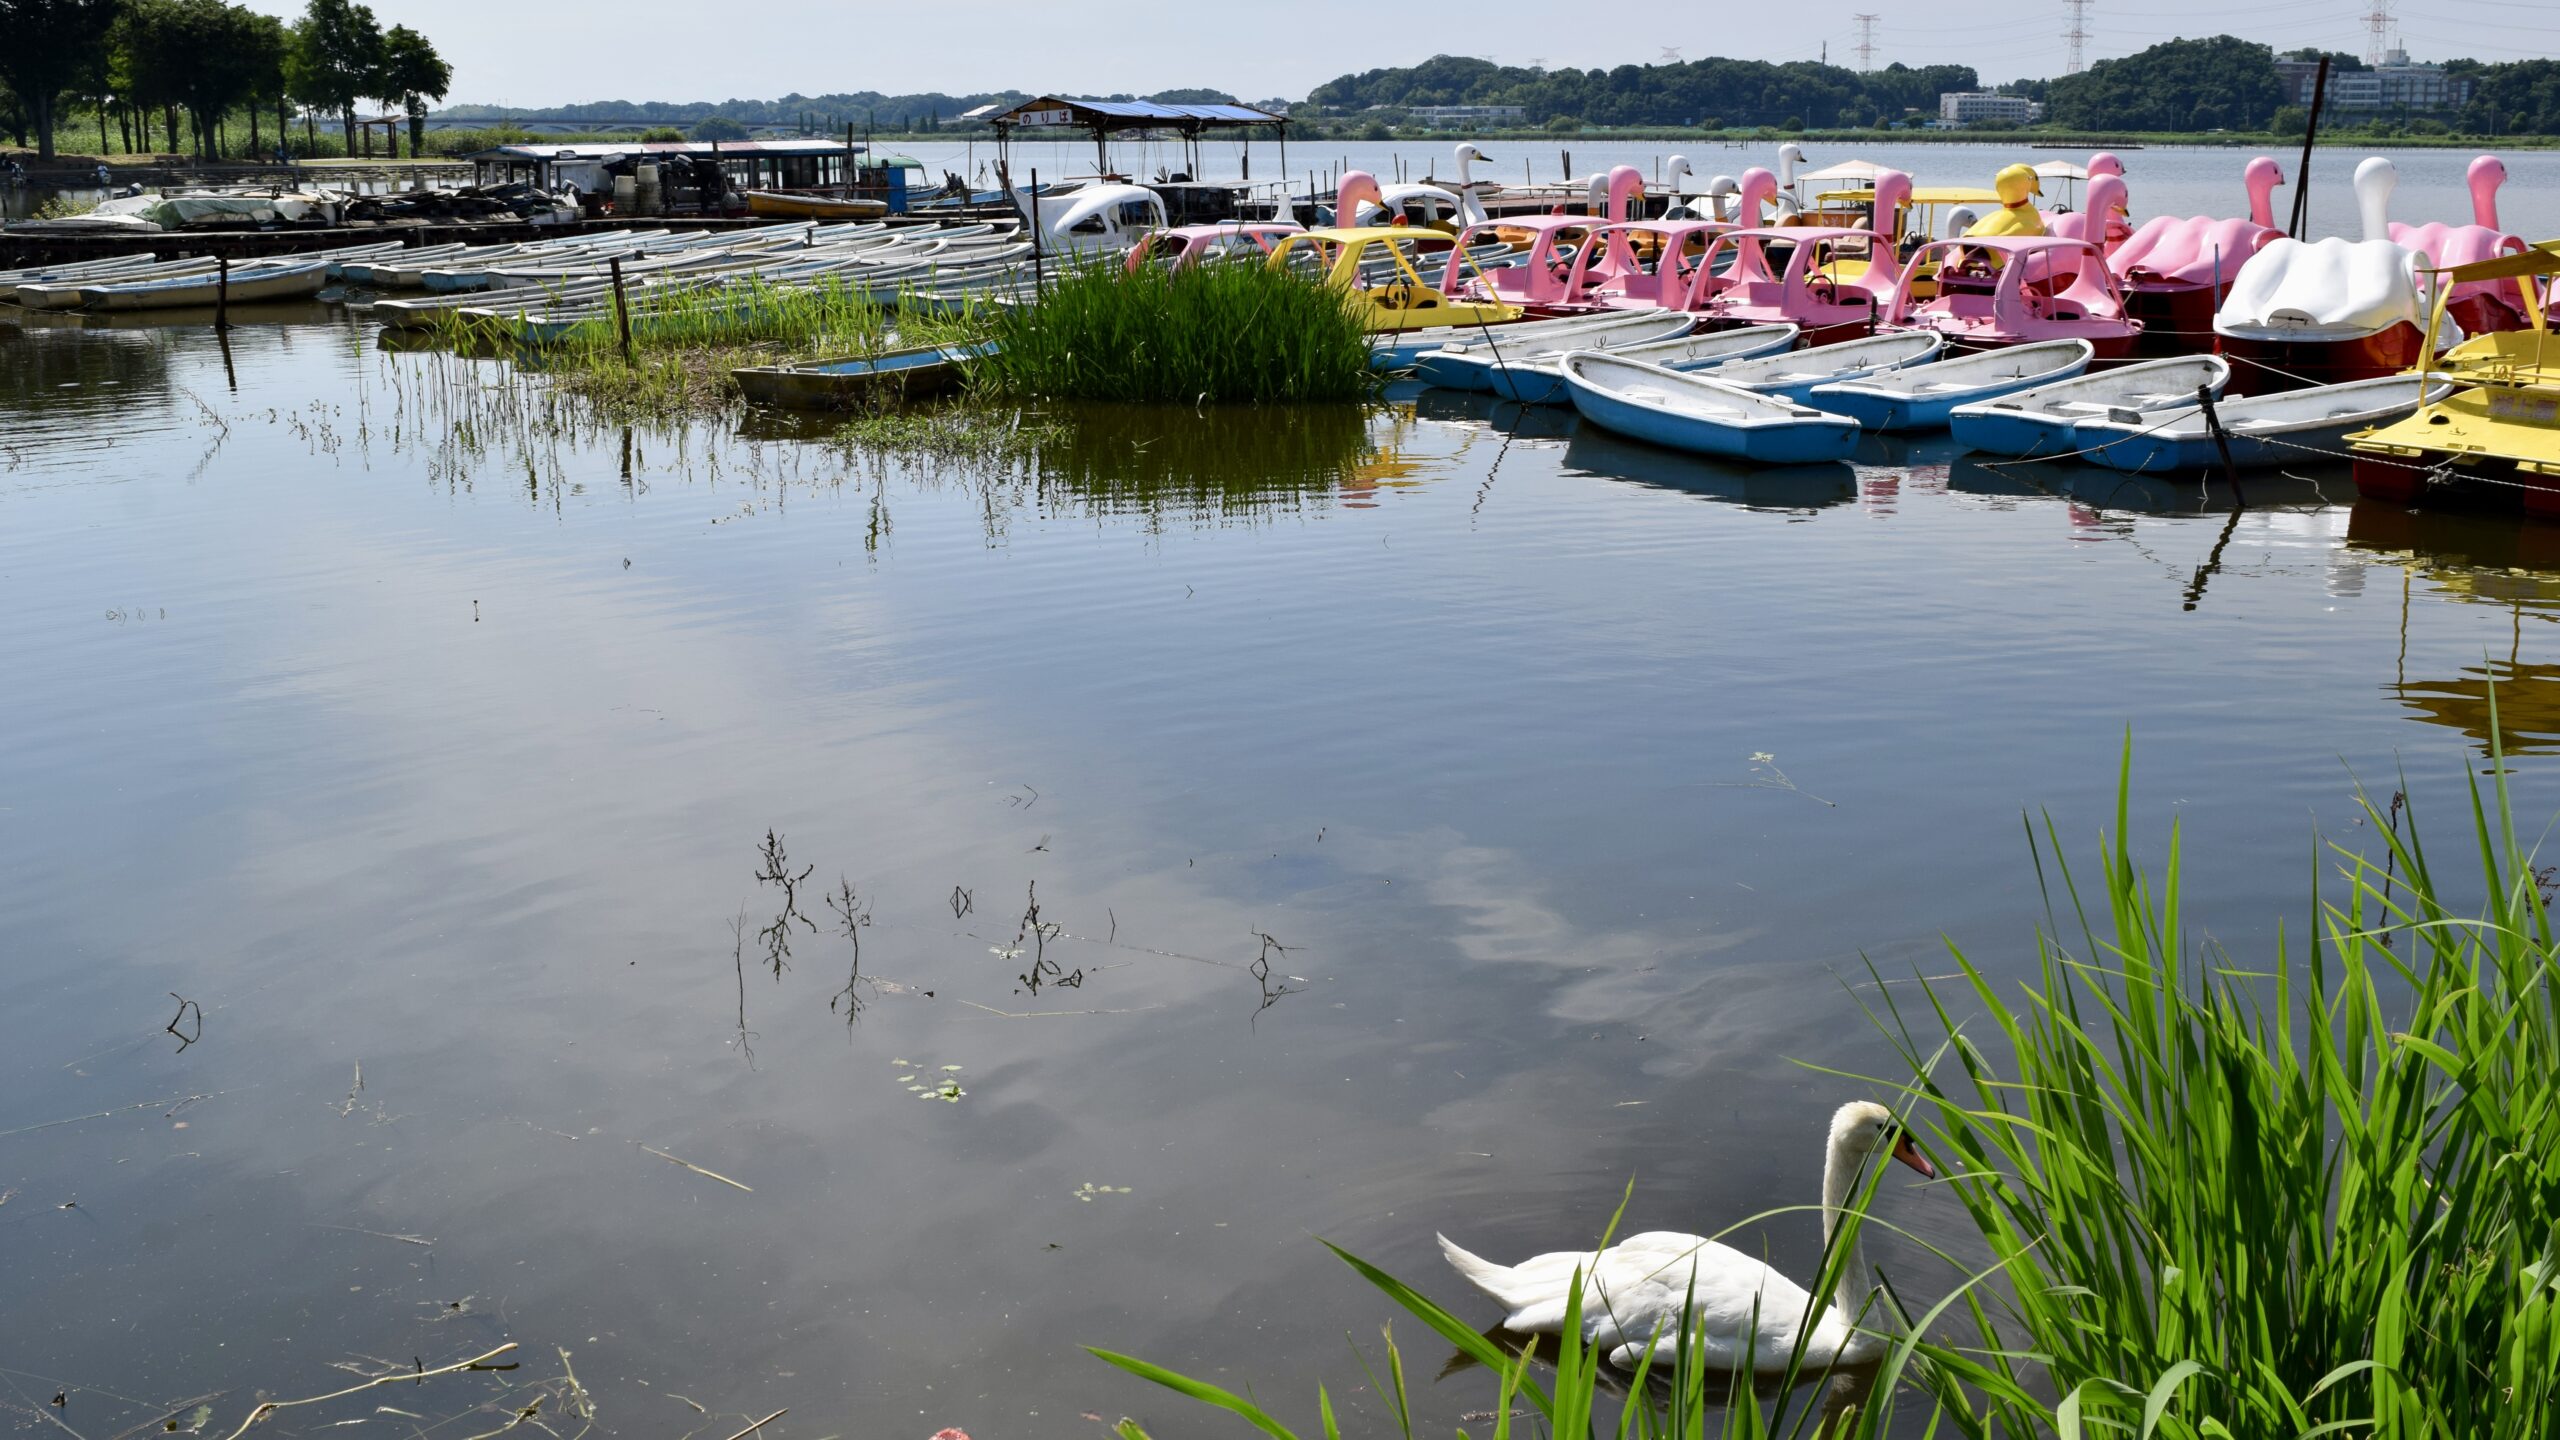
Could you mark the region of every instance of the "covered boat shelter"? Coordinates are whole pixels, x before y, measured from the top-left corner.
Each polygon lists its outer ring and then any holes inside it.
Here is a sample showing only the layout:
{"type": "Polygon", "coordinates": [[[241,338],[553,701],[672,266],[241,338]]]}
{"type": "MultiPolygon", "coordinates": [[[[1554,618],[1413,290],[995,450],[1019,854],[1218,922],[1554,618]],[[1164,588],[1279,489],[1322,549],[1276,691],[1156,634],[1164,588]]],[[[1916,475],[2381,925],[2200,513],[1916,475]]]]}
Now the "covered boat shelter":
{"type": "Polygon", "coordinates": [[[1201,171],[1199,142],[1214,133],[1233,133],[1246,144],[1245,175],[1250,176],[1250,138],[1258,129],[1271,132],[1280,144],[1279,173],[1286,175],[1285,143],[1286,117],[1246,106],[1227,104],[1175,104],[1147,101],[1109,101],[1041,96],[984,117],[996,133],[1000,160],[1009,161],[1009,145],[1016,130],[1069,128],[1086,130],[1095,141],[1098,170],[1109,172],[1109,141],[1113,135],[1134,132],[1165,132],[1180,137],[1185,147],[1188,174],[1196,178],[1201,171]]]}
{"type": "Polygon", "coordinates": [[[679,157],[719,165],[736,189],[812,189],[850,184],[855,149],[840,141],[814,139],[644,142],[636,139],[628,142],[520,143],[501,145],[469,156],[478,186],[525,182],[547,192],[569,187],[584,193],[611,189],[606,167],[626,161],[662,164],[679,157]]]}

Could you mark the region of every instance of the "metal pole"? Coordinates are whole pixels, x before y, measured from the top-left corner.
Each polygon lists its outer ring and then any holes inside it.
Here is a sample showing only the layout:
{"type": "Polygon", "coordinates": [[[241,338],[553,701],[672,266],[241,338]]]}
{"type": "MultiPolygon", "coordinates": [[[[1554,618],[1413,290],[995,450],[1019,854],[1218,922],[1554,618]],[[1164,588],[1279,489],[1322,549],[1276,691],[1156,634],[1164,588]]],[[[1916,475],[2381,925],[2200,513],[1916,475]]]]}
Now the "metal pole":
{"type": "Polygon", "coordinates": [[[621,260],[619,256],[609,257],[609,267],[622,356],[627,367],[634,364],[632,337],[621,260]]]}
{"type": "Polygon", "coordinates": [[[2313,100],[2307,123],[2302,152],[2295,179],[2296,190],[2290,226],[2287,233],[2294,238],[2300,239],[2307,222],[2307,198],[2311,159],[2325,101],[2325,90],[2331,62],[2325,52],[2320,58],[2316,72],[2313,100]]]}
{"type": "Polygon", "coordinates": [[[1030,181],[1028,206],[1035,274],[1035,297],[1045,292],[1045,278],[1044,255],[1038,211],[1038,200],[1040,184],[1036,167],[1029,171],[1030,181]]]}
{"type": "Polygon", "coordinates": [[[230,328],[227,315],[228,293],[228,256],[217,256],[217,312],[215,327],[217,331],[226,331],[230,328]]]}

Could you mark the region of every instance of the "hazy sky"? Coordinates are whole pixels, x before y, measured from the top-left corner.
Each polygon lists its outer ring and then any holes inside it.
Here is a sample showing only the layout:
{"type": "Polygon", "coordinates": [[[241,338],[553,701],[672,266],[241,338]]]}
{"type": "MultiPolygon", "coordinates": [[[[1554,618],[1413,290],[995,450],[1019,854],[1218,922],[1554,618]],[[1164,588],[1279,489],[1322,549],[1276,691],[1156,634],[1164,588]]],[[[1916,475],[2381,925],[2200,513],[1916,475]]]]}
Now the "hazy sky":
{"type": "MultiPolygon", "coordinates": [[[[1444,4],[1383,3],[1379,0],[1193,0],[900,0],[760,0],[738,5],[689,0],[370,0],[383,24],[407,23],[429,35],[457,71],[452,101],[539,106],[604,99],[677,101],[857,90],[970,92],[1008,87],[1066,93],[1144,92],[1180,86],[1216,86],[1248,99],[1295,96],[1343,72],[1417,62],[1435,53],[1471,53],[1508,65],[1597,66],[1658,61],[1669,46],[1692,58],[1712,54],[1780,60],[1828,58],[1853,65],[1857,12],[1877,14],[1875,63],[1968,63],[1991,81],[2062,73],[2066,8],[2060,0],[1805,1],[1767,6],[1559,6],[1552,0],[1460,0],[1444,4]]],[[[2092,0],[2088,59],[2122,55],[2167,38],[2227,32],[2289,48],[2312,44],[2362,54],[2366,0],[2092,0]]],[[[2560,54],[2560,0],[2398,0],[2399,30],[2415,58],[2509,59],[2560,54]]],[[[298,14],[301,0],[248,0],[256,9],[298,14]]]]}

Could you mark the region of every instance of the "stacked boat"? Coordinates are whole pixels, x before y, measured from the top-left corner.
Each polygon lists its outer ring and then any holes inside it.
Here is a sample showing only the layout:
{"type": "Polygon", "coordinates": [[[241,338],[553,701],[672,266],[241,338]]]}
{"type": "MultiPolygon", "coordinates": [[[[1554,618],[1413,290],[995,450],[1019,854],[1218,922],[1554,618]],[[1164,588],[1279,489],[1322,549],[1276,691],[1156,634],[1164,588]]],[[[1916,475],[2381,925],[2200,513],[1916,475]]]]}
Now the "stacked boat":
{"type": "Polygon", "coordinates": [[[139,256],[39,271],[0,272],[0,281],[20,307],[32,310],[134,311],[213,306],[221,302],[240,304],[309,298],[342,277],[343,268],[398,252],[404,247],[396,240],[248,260],[228,265],[209,256],[165,262],[139,256]]]}

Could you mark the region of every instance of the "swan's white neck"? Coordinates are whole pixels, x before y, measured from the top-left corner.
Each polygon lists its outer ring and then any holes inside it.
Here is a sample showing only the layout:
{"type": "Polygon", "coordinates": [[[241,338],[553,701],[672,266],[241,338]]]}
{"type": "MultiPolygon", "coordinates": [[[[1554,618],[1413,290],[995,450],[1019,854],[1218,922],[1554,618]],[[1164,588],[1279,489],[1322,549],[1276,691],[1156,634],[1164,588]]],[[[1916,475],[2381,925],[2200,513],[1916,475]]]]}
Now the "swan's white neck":
{"type": "MultiPolygon", "coordinates": [[[[1861,1321],[1866,1295],[1862,1287],[1868,1271],[1863,1250],[1863,1226],[1859,1227],[1841,1261],[1832,1301],[1834,1322],[1841,1327],[1843,1356],[1853,1354],[1875,1343],[1870,1338],[1852,1332],[1861,1321]]],[[[1835,1234],[1863,1173],[1859,1158],[1841,1138],[1833,1138],[1828,1147],[1822,1185],[1822,1233],[1826,1255],[1835,1234]]]]}

